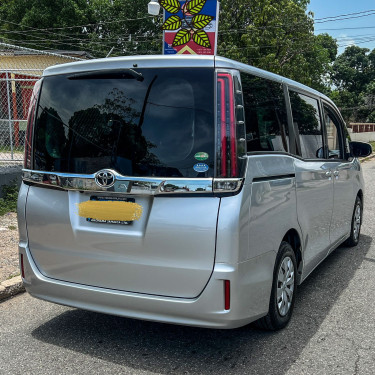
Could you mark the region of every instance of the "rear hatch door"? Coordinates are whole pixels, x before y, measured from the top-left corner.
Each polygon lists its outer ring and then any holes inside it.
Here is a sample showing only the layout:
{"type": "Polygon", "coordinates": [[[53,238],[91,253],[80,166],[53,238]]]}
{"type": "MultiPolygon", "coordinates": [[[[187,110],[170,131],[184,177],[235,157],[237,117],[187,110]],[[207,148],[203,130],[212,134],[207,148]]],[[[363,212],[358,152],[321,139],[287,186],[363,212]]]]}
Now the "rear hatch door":
{"type": "Polygon", "coordinates": [[[210,195],[214,173],[214,70],[210,68],[149,68],[83,72],[44,77],[39,99],[34,132],[33,171],[29,175],[43,184],[30,186],[26,210],[30,252],[39,269],[45,276],[74,283],[133,292],[188,298],[196,297],[202,292],[212,273],[215,256],[216,225],[220,199],[210,195]],[[98,207],[105,211],[107,216],[103,217],[94,210],[98,207]],[[48,184],[61,189],[46,189],[48,184]],[[136,215],[130,219],[128,209],[136,215]],[[125,216],[115,216],[120,210],[125,216]]]}

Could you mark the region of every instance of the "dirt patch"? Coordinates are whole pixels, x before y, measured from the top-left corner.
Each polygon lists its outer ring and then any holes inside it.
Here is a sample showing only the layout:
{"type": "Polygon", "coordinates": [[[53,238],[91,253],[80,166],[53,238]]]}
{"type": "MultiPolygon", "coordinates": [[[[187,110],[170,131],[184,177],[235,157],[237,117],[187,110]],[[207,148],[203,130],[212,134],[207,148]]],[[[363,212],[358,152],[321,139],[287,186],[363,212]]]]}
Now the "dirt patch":
{"type": "Polygon", "coordinates": [[[18,234],[17,217],[16,213],[8,213],[0,217],[0,282],[1,282],[11,277],[19,274],[18,242],[19,240],[18,234]]]}

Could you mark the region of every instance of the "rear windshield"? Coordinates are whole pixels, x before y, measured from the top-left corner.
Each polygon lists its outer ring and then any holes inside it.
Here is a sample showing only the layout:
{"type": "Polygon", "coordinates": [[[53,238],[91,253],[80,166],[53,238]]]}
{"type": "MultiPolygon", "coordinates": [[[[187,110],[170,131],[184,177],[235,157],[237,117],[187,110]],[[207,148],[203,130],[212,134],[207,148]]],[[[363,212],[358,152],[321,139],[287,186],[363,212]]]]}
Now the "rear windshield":
{"type": "Polygon", "coordinates": [[[206,68],[182,68],[166,69],[127,69],[52,76],[44,78],[38,109],[34,135],[34,170],[84,174],[92,174],[104,168],[114,169],[121,174],[130,176],[167,177],[214,177],[214,171],[214,70],[206,68]]]}

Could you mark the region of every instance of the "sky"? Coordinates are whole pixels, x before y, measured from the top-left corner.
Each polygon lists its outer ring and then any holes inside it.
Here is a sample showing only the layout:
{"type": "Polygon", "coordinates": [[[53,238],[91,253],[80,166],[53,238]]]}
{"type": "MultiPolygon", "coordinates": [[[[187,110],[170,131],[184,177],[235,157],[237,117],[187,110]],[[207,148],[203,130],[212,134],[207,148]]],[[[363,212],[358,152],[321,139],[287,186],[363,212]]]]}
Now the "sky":
{"type": "Polygon", "coordinates": [[[328,33],[338,41],[339,49],[339,53],[343,52],[346,46],[353,45],[357,45],[363,48],[368,48],[371,50],[375,48],[375,0],[311,0],[308,9],[314,13],[315,25],[315,34],[324,33],[328,33]],[[336,17],[336,21],[332,18],[326,17],[336,17]]]}

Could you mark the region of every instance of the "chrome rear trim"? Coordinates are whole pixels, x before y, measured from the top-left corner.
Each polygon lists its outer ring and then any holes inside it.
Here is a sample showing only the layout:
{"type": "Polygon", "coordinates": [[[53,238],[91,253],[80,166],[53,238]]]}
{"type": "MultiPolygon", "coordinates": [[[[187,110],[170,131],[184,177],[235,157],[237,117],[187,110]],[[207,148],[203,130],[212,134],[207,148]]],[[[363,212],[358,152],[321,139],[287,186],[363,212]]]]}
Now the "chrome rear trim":
{"type": "Polygon", "coordinates": [[[109,170],[115,177],[114,185],[107,188],[99,186],[96,182],[96,177],[97,173],[89,175],[70,174],[28,170],[24,168],[23,173],[23,181],[29,184],[66,190],[96,192],[107,192],[137,195],[194,194],[230,193],[236,193],[242,188],[243,179],[239,178],[222,179],[204,178],[187,179],[165,178],[151,178],[122,176],[113,170],[109,170]]]}

